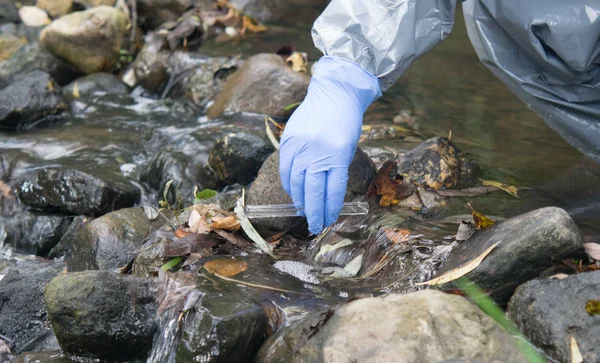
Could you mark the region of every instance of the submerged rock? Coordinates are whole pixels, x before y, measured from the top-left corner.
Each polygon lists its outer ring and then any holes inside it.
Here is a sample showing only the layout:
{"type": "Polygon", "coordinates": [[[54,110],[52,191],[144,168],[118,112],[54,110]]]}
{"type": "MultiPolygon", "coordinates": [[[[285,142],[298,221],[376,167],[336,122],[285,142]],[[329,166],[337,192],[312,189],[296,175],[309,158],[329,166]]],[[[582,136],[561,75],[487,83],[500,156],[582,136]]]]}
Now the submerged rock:
{"type": "Polygon", "coordinates": [[[66,259],[68,271],[99,270],[113,270],[127,265],[133,258],[147,235],[165,222],[161,219],[155,219],[155,226],[146,214],[144,208],[138,207],[118,210],[104,215],[87,223],[78,231],[76,236],[72,238],[68,247],[70,251],[66,259]]]}
{"type": "Polygon", "coordinates": [[[7,87],[0,91],[0,130],[9,130],[13,131],[26,129],[39,125],[46,125],[56,122],[61,119],[61,113],[66,109],[66,105],[63,100],[60,94],[59,88],[49,74],[41,71],[34,71],[15,81],[7,87]]]}
{"type": "Polygon", "coordinates": [[[513,339],[492,319],[463,297],[432,290],[425,290],[407,294],[393,294],[379,297],[365,298],[353,301],[334,310],[318,312],[280,331],[268,339],[255,358],[254,362],[348,362],[352,361],[367,362],[438,362],[448,359],[472,359],[487,362],[527,362],[519,352],[513,339]]]}
{"type": "Polygon", "coordinates": [[[263,53],[251,57],[243,63],[240,69],[230,76],[223,86],[222,91],[216,98],[213,105],[208,110],[208,117],[217,118],[225,113],[248,112],[260,113],[275,116],[284,116],[286,112],[284,108],[289,105],[302,101],[306,94],[310,78],[306,73],[293,71],[279,55],[263,53]]]}
{"type": "Polygon", "coordinates": [[[34,254],[40,256],[47,256],[51,249],[59,242],[71,223],[72,217],[56,215],[42,215],[26,212],[22,212],[11,216],[0,216],[0,230],[2,230],[7,234],[3,242],[7,245],[12,245],[17,252],[23,253],[34,254]]]}
{"type": "Polygon", "coordinates": [[[57,261],[29,261],[19,263],[19,265],[11,269],[0,281],[0,334],[13,342],[13,352],[17,354],[26,351],[32,352],[58,348],[57,342],[48,320],[43,298],[44,287],[53,277],[57,276],[64,267],[64,263],[57,261]]]}
{"type": "Polygon", "coordinates": [[[156,308],[156,302],[153,290],[153,284],[148,280],[126,275],[119,275],[102,271],[86,271],[61,275],[51,280],[46,287],[44,296],[49,318],[61,348],[67,353],[79,356],[121,361],[143,357],[151,347],[154,330],[154,320],[156,308]]]}
{"type": "MultiPolygon", "coordinates": [[[[437,272],[437,276],[463,265],[473,260],[495,243],[500,242],[475,269],[465,275],[470,280],[482,289],[487,291],[498,304],[506,304],[517,286],[533,279],[556,262],[573,257],[577,257],[583,253],[583,236],[579,229],[567,212],[562,209],[554,207],[547,207],[539,209],[499,222],[492,226],[479,231],[473,236],[453,249],[441,269],[437,272]]],[[[441,288],[450,287],[453,283],[448,283],[441,288]]]]}
{"type": "Polygon", "coordinates": [[[20,17],[18,13],[18,9],[14,0],[0,0],[0,24],[7,23],[14,23],[20,21],[20,17]]]}
{"type": "Polygon", "coordinates": [[[518,287],[510,301],[508,308],[508,315],[532,343],[542,349],[553,358],[561,362],[571,361],[570,337],[574,337],[577,343],[583,358],[583,362],[600,362],[600,315],[591,316],[586,310],[586,303],[591,300],[600,300],[600,271],[572,275],[563,279],[536,279],[528,282],[518,287]]]}
{"type": "Polygon", "coordinates": [[[99,216],[115,210],[132,206],[140,199],[140,191],[125,179],[114,176],[105,176],[101,178],[78,170],[41,169],[32,178],[21,183],[18,192],[19,199],[25,204],[35,208],[60,211],[75,214],[81,214],[99,216]]]}
{"type": "Polygon", "coordinates": [[[0,34],[0,61],[3,61],[7,59],[13,54],[27,43],[27,38],[21,37],[11,34],[0,34]]]}
{"type": "Polygon", "coordinates": [[[95,73],[77,79],[64,87],[63,88],[63,95],[70,98],[74,97],[74,90],[76,85],[77,90],[81,97],[88,97],[97,94],[116,94],[120,95],[129,93],[129,88],[115,75],[108,73],[95,73]]]}
{"type": "Polygon", "coordinates": [[[44,49],[37,43],[28,44],[20,48],[11,57],[4,61],[0,62],[0,77],[10,81],[21,78],[25,74],[38,70],[46,72],[61,86],[66,85],[81,74],[71,65],[60,58],[53,55],[44,49]]]}
{"type": "Polygon", "coordinates": [[[415,148],[408,151],[398,158],[398,171],[402,174],[409,174],[414,181],[419,184],[436,190],[441,189],[459,189],[468,187],[474,185],[480,172],[479,166],[473,162],[450,141],[446,138],[439,137],[435,137],[423,142],[415,148]]]}
{"type": "MultiPolygon", "coordinates": [[[[279,155],[276,151],[266,160],[260,169],[256,179],[247,191],[247,205],[288,204],[293,202],[284,190],[281,184],[279,173],[279,155]]],[[[358,147],[349,169],[349,175],[345,200],[347,202],[354,200],[355,198],[366,194],[369,185],[377,173],[377,169],[369,157],[358,147]]],[[[252,221],[253,225],[260,227],[278,231],[291,230],[304,234],[307,233],[307,226],[305,218],[301,217],[290,217],[288,218],[275,218],[255,219],[252,221]]]]}
{"type": "Polygon", "coordinates": [[[170,57],[168,52],[161,51],[161,44],[159,40],[152,40],[153,34],[149,34],[145,43],[139,52],[132,66],[135,77],[136,83],[140,85],[145,89],[152,92],[157,92],[167,81],[169,77],[170,57]]]}
{"type": "Polygon", "coordinates": [[[246,133],[233,133],[224,136],[216,142],[210,153],[208,162],[213,171],[215,172],[218,178],[230,184],[240,183],[244,185],[252,182],[255,178],[257,173],[265,161],[271,154],[274,150],[273,146],[264,139],[255,135],[246,133]]]}
{"type": "Polygon", "coordinates": [[[88,10],[72,13],[54,21],[41,32],[40,39],[41,44],[52,53],[68,61],[74,65],[82,72],[87,74],[106,71],[110,71],[118,59],[122,41],[128,22],[127,17],[120,11],[115,8],[106,6],[99,6],[88,10]]]}
{"type": "Polygon", "coordinates": [[[170,180],[172,180],[167,197],[168,202],[174,205],[177,201],[177,197],[181,197],[185,201],[193,200],[193,190],[196,185],[199,191],[206,189],[215,189],[217,186],[217,179],[204,163],[193,156],[174,151],[164,150],[158,153],[150,162],[149,167],[141,174],[141,180],[148,183],[151,188],[155,189],[162,198],[166,184],[170,180]]]}

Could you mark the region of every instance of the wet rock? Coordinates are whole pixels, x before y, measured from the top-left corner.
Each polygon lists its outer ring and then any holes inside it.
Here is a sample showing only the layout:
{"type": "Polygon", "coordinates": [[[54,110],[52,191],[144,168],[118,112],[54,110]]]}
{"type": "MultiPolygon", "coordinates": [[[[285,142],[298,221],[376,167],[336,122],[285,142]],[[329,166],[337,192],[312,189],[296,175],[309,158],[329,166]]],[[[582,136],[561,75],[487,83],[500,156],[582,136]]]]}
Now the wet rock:
{"type": "Polygon", "coordinates": [[[410,174],[413,180],[419,184],[435,189],[459,189],[468,187],[474,185],[480,172],[479,166],[470,160],[465,153],[461,152],[451,141],[446,138],[440,137],[435,137],[425,141],[415,148],[408,151],[398,158],[398,169],[401,174],[410,174]]]}
{"type": "Polygon", "coordinates": [[[304,17],[314,20],[326,6],[330,0],[253,0],[231,0],[232,5],[242,10],[247,14],[257,19],[262,22],[270,22],[282,20],[286,20],[293,16],[296,19],[300,14],[305,13],[304,17]]]}
{"type": "Polygon", "coordinates": [[[258,171],[264,162],[271,154],[274,150],[273,146],[264,139],[255,135],[246,133],[233,133],[224,136],[216,142],[210,153],[208,163],[218,178],[230,184],[238,183],[244,185],[252,182],[255,178],[258,171]]]}
{"type": "Polygon", "coordinates": [[[75,0],[75,2],[83,5],[87,7],[95,7],[104,5],[105,6],[114,6],[116,0],[75,0]]]}
{"type": "MultiPolygon", "coordinates": [[[[488,293],[498,304],[506,304],[517,286],[533,279],[556,262],[573,257],[579,257],[583,252],[583,236],[579,229],[567,212],[562,209],[554,207],[546,207],[498,222],[494,225],[478,232],[469,239],[460,243],[456,248],[452,250],[446,262],[438,272],[437,276],[473,260],[496,242],[500,242],[495,249],[491,251],[477,268],[465,275],[470,280],[488,293]]],[[[452,288],[453,283],[448,283],[441,288],[452,288]]]]}
{"type": "Polygon", "coordinates": [[[27,352],[19,355],[15,358],[14,363],[31,363],[35,362],[54,363],[78,363],[78,362],[69,358],[64,354],[59,352],[43,352],[33,353],[27,352]]]}
{"type": "Polygon", "coordinates": [[[138,8],[139,21],[143,28],[148,29],[153,29],[166,22],[175,21],[192,5],[192,0],[138,0],[137,4],[138,8]]]}
{"type": "Polygon", "coordinates": [[[140,191],[124,179],[117,176],[107,176],[99,177],[76,170],[41,169],[31,179],[23,182],[19,187],[18,194],[21,201],[31,207],[48,210],[56,210],[74,214],[98,216],[105,214],[111,211],[132,206],[140,199],[140,191]]]}
{"type": "Polygon", "coordinates": [[[155,223],[149,219],[143,208],[137,207],[118,210],[104,215],[85,224],[71,241],[68,247],[70,251],[66,259],[68,271],[98,270],[113,270],[127,265],[133,258],[147,235],[164,224],[164,220],[155,218],[155,223]]]}
{"type": "Polygon", "coordinates": [[[306,319],[301,320],[289,328],[283,329],[267,340],[258,353],[255,362],[274,362],[278,361],[301,362],[336,362],[349,361],[372,362],[398,361],[405,362],[437,362],[452,358],[475,359],[487,362],[525,362],[510,335],[504,332],[503,328],[465,298],[432,290],[424,290],[403,295],[395,294],[353,301],[336,309],[332,314],[321,311],[306,319]],[[319,322],[325,324],[318,329],[314,328],[319,322]],[[307,332],[315,333],[306,341],[307,332]]]}
{"type": "Polygon", "coordinates": [[[0,91],[0,130],[8,130],[13,131],[27,129],[36,126],[48,125],[57,122],[62,119],[60,114],[67,108],[60,94],[59,88],[49,74],[41,71],[34,71],[22,77],[0,91]]]}
{"type": "Polygon", "coordinates": [[[141,181],[147,182],[150,187],[157,191],[162,198],[166,184],[169,180],[173,181],[169,189],[167,196],[167,200],[172,204],[177,203],[177,197],[181,197],[185,201],[193,200],[193,190],[196,185],[199,191],[206,189],[217,189],[217,180],[213,173],[206,166],[204,162],[184,153],[174,151],[164,150],[158,153],[150,162],[149,167],[141,174],[141,181]]]}
{"type": "Polygon", "coordinates": [[[14,0],[0,0],[0,24],[5,23],[15,23],[20,21],[20,17],[18,13],[18,9],[14,0]]]}
{"type": "Polygon", "coordinates": [[[571,361],[570,337],[574,337],[578,344],[584,362],[600,362],[600,315],[591,316],[587,313],[585,308],[587,301],[600,299],[600,271],[586,273],[572,275],[563,279],[536,279],[528,282],[518,287],[510,301],[508,308],[508,315],[532,343],[542,349],[553,358],[561,362],[571,361]]]}
{"type": "Polygon", "coordinates": [[[63,60],[51,54],[47,51],[41,48],[40,43],[32,43],[22,47],[9,58],[7,60],[0,62],[0,79],[4,78],[9,81],[20,79],[23,75],[39,69],[47,73],[61,86],[67,84],[80,75],[80,72],[63,60]]]}
{"type": "Polygon", "coordinates": [[[115,8],[106,6],[100,6],[87,10],[73,13],[62,17],[54,21],[43,30],[40,36],[40,43],[52,53],[66,60],[77,67],[81,72],[86,74],[109,71],[113,68],[118,59],[122,41],[128,22],[127,17],[120,11],[115,8]]]}
{"type": "Polygon", "coordinates": [[[36,5],[37,7],[47,11],[49,15],[53,18],[57,18],[67,14],[71,9],[73,5],[73,0],[37,0],[36,5]]]}
{"type": "MultiPolygon", "coordinates": [[[[161,50],[161,43],[157,40],[147,39],[146,42],[138,54],[133,64],[133,70],[136,82],[147,90],[152,92],[156,92],[160,90],[162,86],[166,83],[169,77],[169,62],[170,58],[168,53],[161,50]]],[[[146,38],[150,38],[154,36],[153,34],[149,34],[146,38]]]]}
{"type": "Polygon", "coordinates": [[[81,97],[91,96],[98,94],[116,94],[120,95],[129,93],[129,88],[115,75],[108,73],[95,73],[76,79],[62,89],[64,97],[74,97],[74,88],[77,84],[77,89],[81,97]]]}
{"type": "Polygon", "coordinates": [[[7,59],[19,49],[27,43],[27,39],[23,37],[16,36],[12,34],[0,34],[0,61],[3,61],[7,59]]]}
{"type": "Polygon", "coordinates": [[[75,239],[79,237],[78,233],[85,225],[89,220],[89,218],[85,216],[75,216],[72,220],[68,227],[59,241],[49,252],[48,257],[53,259],[57,259],[65,257],[69,252],[69,246],[73,245],[76,241],[75,239]]]}
{"type": "Polygon", "coordinates": [[[148,280],[125,275],[119,275],[103,271],[85,271],[61,275],[51,280],[46,287],[44,296],[49,318],[61,348],[66,352],[74,355],[108,360],[115,359],[120,361],[143,357],[150,348],[154,331],[154,321],[156,302],[153,291],[153,284],[148,280]]]}
{"type": "Polygon", "coordinates": [[[26,351],[32,352],[50,349],[58,349],[58,344],[48,320],[43,295],[45,285],[54,277],[58,275],[65,265],[60,261],[21,261],[18,266],[11,269],[0,281],[0,334],[14,342],[13,352],[17,354],[26,351]]]}
{"type": "Polygon", "coordinates": [[[38,256],[47,256],[50,251],[60,240],[70,225],[72,218],[67,216],[53,215],[39,215],[34,213],[22,212],[11,216],[0,216],[0,230],[4,230],[6,234],[4,241],[5,244],[13,246],[17,252],[37,255],[38,256]]]}
{"type": "MultiPolygon", "coordinates": [[[[277,204],[285,204],[292,203],[291,199],[283,189],[279,174],[279,159],[278,152],[274,152],[264,163],[258,173],[258,175],[253,183],[247,191],[247,204],[252,205],[277,204]]],[[[354,200],[356,197],[365,195],[369,185],[375,176],[377,172],[375,165],[366,154],[358,147],[349,169],[349,175],[345,200],[347,202],[354,200]]],[[[253,225],[260,227],[278,231],[289,230],[293,230],[299,233],[307,233],[307,227],[305,218],[301,217],[291,217],[287,218],[277,218],[257,219],[253,220],[253,225]]]]}
{"type": "Polygon", "coordinates": [[[284,108],[288,105],[302,101],[306,94],[310,77],[305,73],[295,72],[285,63],[281,57],[275,54],[262,53],[254,56],[245,61],[239,70],[229,77],[223,86],[222,92],[218,95],[213,104],[208,110],[208,116],[213,119],[225,113],[250,112],[266,114],[273,116],[285,116],[284,108]]]}

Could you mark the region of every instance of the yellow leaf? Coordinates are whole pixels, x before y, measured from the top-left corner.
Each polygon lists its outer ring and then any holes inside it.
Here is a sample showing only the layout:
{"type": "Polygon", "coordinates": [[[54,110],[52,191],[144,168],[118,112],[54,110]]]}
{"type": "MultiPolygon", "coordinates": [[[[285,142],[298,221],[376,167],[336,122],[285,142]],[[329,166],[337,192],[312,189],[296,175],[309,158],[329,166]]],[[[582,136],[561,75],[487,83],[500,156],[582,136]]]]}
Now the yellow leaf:
{"type": "Polygon", "coordinates": [[[416,283],[416,285],[437,285],[446,283],[457,279],[465,275],[473,270],[478,267],[485,258],[501,241],[498,241],[487,249],[475,259],[463,265],[445,273],[438,277],[428,281],[419,283],[416,283]]]}
{"type": "Polygon", "coordinates": [[[586,306],[585,307],[587,312],[590,316],[599,315],[600,315],[600,301],[598,300],[590,300],[586,302],[586,306]]]}
{"type": "Polygon", "coordinates": [[[487,217],[481,213],[474,210],[470,203],[466,203],[470,208],[471,209],[473,218],[476,223],[478,229],[483,229],[488,227],[494,225],[495,222],[487,217]]]}
{"type": "Polygon", "coordinates": [[[234,216],[228,216],[220,219],[215,219],[214,217],[210,226],[213,229],[222,229],[228,231],[234,232],[240,229],[240,221],[234,216]]]}
{"type": "Polygon", "coordinates": [[[579,348],[577,342],[573,336],[570,336],[570,340],[571,358],[571,363],[581,363],[583,362],[583,358],[582,356],[579,348]]]}
{"type": "Polygon", "coordinates": [[[491,186],[496,187],[518,198],[518,188],[514,186],[500,183],[495,181],[491,181],[480,179],[479,179],[485,187],[486,186],[491,186]]]}
{"type": "Polygon", "coordinates": [[[78,87],[77,83],[74,83],[73,90],[73,97],[78,98],[81,96],[79,90],[78,91],[78,87]]]}
{"type": "Polygon", "coordinates": [[[247,264],[245,261],[233,259],[214,259],[206,262],[203,267],[209,272],[215,274],[222,276],[229,277],[234,276],[242,272],[247,270],[247,264]]]}
{"type": "Polygon", "coordinates": [[[267,27],[250,17],[246,15],[242,17],[243,23],[243,27],[248,30],[252,32],[263,32],[267,30],[267,27]]]}

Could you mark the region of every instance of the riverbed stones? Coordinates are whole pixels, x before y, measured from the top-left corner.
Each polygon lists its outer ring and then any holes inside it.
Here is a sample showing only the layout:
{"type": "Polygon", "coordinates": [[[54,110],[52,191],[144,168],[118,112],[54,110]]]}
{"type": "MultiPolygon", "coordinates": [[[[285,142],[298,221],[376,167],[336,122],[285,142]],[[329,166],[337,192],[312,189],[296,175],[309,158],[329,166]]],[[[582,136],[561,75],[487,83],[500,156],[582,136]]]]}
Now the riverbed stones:
{"type": "Polygon", "coordinates": [[[512,338],[492,319],[465,298],[433,290],[425,290],[406,294],[393,294],[356,300],[331,311],[321,311],[280,331],[265,341],[254,362],[272,362],[284,360],[291,362],[348,362],[352,361],[367,362],[438,362],[448,359],[471,359],[486,362],[526,362],[519,352],[512,338]]]}
{"type": "MultiPolygon", "coordinates": [[[[506,304],[517,286],[537,277],[541,273],[554,264],[571,257],[578,258],[583,255],[583,235],[573,220],[565,210],[555,207],[546,207],[498,222],[494,225],[479,231],[469,239],[460,243],[456,248],[452,250],[445,263],[437,273],[438,276],[474,260],[495,243],[500,242],[475,269],[465,275],[470,280],[482,289],[488,292],[495,301],[502,305],[506,304]]],[[[443,288],[452,288],[452,282],[441,286],[443,288]]]]}
{"type": "Polygon", "coordinates": [[[87,97],[99,94],[108,94],[121,95],[129,93],[129,88],[115,75],[108,73],[96,73],[78,78],[63,88],[63,95],[70,98],[77,97],[87,97]],[[75,86],[76,87],[78,96],[75,95],[75,86]]]}
{"type": "Polygon", "coordinates": [[[208,161],[210,166],[218,178],[230,184],[238,183],[243,185],[248,184],[254,180],[258,171],[266,160],[274,150],[273,146],[264,139],[255,135],[241,132],[226,135],[218,140],[210,152],[208,161]]]}
{"type": "Polygon", "coordinates": [[[161,42],[157,39],[151,39],[152,37],[156,37],[156,35],[150,34],[146,36],[147,40],[140,50],[132,66],[136,82],[147,90],[153,92],[157,92],[168,79],[169,75],[168,71],[169,67],[169,53],[161,51],[161,42]]]}
{"type": "Polygon", "coordinates": [[[108,213],[87,223],[78,231],[76,237],[71,239],[69,248],[70,252],[66,258],[68,271],[98,270],[114,270],[127,265],[134,256],[148,234],[165,223],[162,219],[156,220],[157,224],[149,219],[142,207],[126,208],[108,213]]]}
{"type": "Polygon", "coordinates": [[[59,343],[64,352],[79,356],[97,358],[103,360],[128,360],[138,358],[147,353],[152,343],[156,305],[154,286],[150,280],[103,271],[85,271],[60,275],[50,281],[46,287],[44,296],[49,318],[59,343]]]}
{"type": "Polygon", "coordinates": [[[116,0],[75,0],[75,2],[83,5],[87,7],[108,6],[114,6],[116,0]]]}
{"type": "Polygon", "coordinates": [[[49,74],[41,71],[34,71],[15,81],[5,88],[0,91],[0,130],[16,131],[31,128],[37,126],[44,126],[57,122],[61,120],[61,115],[66,108],[66,104],[62,98],[59,87],[49,74]]]}
{"type": "Polygon", "coordinates": [[[192,4],[192,0],[138,0],[137,2],[139,19],[143,28],[148,29],[154,29],[165,22],[176,21],[186,10],[190,8],[192,4]]]}
{"type": "Polygon", "coordinates": [[[21,47],[7,59],[0,63],[0,78],[4,78],[8,81],[19,79],[24,75],[33,71],[38,70],[46,72],[61,86],[67,84],[80,75],[79,71],[62,59],[53,55],[41,47],[39,43],[35,42],[21,47]]]}
{"type": "Polygon", "coordinates": [[[23,46],[28,43],[26,38],[7,33],[8,34],[0,34],[0,61],[3,61],[7,59],[19,49],[23,46]]]}
{"type": "Polygon", "coordinates": [[[0,24],[7,23],[14,23],[20,21],[20,17],[18,13],[18,9],[14,0],[0,0],[0,24]]]}
{"type": "MultiPolygon", "coordinates": [[[[278,152],[274,152],[262,165],[255,180],[247,191],[247,200],[246,204],[251,205],[280,204],[289,204],[293,202],[281,185],[281,181],[279,173],[279,156],[278,152]]],[[[358,148],[357,149],[349,169],[349,173],[345,201],[349,202],[360,196],[365,195],[369,185],[375,176],[377,172],[375,165],[365,152],[358,148]]],[[[252,221],[253,225],[277,231],[292,230],[302,234],[307,233],[307,227],[305,217],[286,217],[284,218],[272,218],[256,219],[252,221]]]]}
{"type": "Polygon", "coordinates": [[[600,300],[600,270],[568,276],[562,279],[535,279],[518,287],[510,301],[508,308],[508,315],[532,343],[542,349],[553,358],[561,362],[571,361],[570,338],[574,336],[583,358],[583,362],[600,362],[600,315],[590,315],[586,310],[586,303],[591,300],[600,300]]]}
{"type": "Polygon", "coordinates": [[[477,178],[480,172],[479,166],[468,158],[466,154],[459,150],[455,144],[447,138],[441,137],[435,137],[425,141],[416,147],[399,156],[398,159],[398,169],[401,174],[409,174],[414,182],[419,184],[436,190],[443,189],[460,189],[472,186],[477,182],[477,178]]]}
{"type": "Polygon", "coordinates": [[[57,18],[67,14],[71,9],[73,5],[73,0],[37,0],[36,3],[37,7],[47,11],[48,14],[53,18],[57,18]]]}
{"type": "Polygon", "coordinates": [[[14,342],[13,352],[31,351],[31,352],[58,348],[57,342],[48,320],[43,297],[44,288],[49,281],[60,273],[64,267],[64,263],[60,261],[48,261],[35,260],[20,262],[18,266],[13,267],[0,282],[0,334],[14,342]]]}
{"type": "Polygon", "coordinates": [[[279,55],[262,53],[251,57],[244,62],[240,69],[230,76],[223,86],[222,91],[216,98],[213,105],[207,110],[209,118],[219,117],[225,113],[250,112],[265,114],[277,117],[286,115],[285,107],[303,100],[307,91],[310,78],[307,73],[293,71],[279,55]]]}
{"type": "Polygon", "coordinates": [[[123,37],[126,32],[128,20],[125,14],[115,8],[106,6],[98,6],[88,10],[72,13],[55,20],[43,30],[40,36],[40,43],[52,53],[68,61],[83,73],[87,74],[112,70],[118,59],[123,37]]]}
{"type": "Polygon", "coordinates": [[[296,17],[300,13],[312,10],[312,12],[308,12],[307,16],[311,15],[314,20],[318,15],[326,6],[330,0],[230,0],[231,4],[244,11],[244,13],[253,17],[262,22],[269,22],[282,20],[286,20],[295,15],[296,17]]]}
{"type": "Polygon", "coordinates": [[[0,229],[4,229],[7,234],[4,243],[14,246],[15,250],[21,253],[33,254],[39,256],[47,256],[51,249],[56,246],[70,225],[72,218],[71,216],[55,215],[41,215],[25,211],[9,217],[0,217],[0,229]]]}
{"type": "Polygon", "coordinates": [[[38,170],[31,179],[22,182],[18,190],[18,196],[23,203],[35,208],[51,211],[59,211],[79,215],[99,216],[114,210],[133,206],[140,199],[140,191],[125,179],[116,175],[110,175],[97,176],[73,169],[64,170],[49,168],[38,170]]]}

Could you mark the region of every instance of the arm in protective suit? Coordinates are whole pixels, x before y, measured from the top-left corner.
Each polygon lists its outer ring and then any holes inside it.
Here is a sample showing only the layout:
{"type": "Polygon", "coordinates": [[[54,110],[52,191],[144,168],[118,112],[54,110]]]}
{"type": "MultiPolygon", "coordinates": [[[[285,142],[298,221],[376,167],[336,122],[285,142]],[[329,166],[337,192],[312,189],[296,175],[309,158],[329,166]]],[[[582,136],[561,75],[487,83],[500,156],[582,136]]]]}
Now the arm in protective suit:
{"type": "MultiPolygon", "coordinates": [[[[393,85],[413,62],[447,37],[452,28],[457,0],[333,0],[315,23],[312,32],[314,43],[325,55],[316,65],[306,98],[291,117],[282,136],[280,151],[280,173],[283,186],[298,207],[303,208],[312,233],[317,233],[337,220],[345,194],[349,166],[355,152],[362,124],[362,116],[367,107],[393,85]]],[[[600,4],[591,5],[585,0],[562,1],[556,0],[514,1],[504,0],[466,0],[463,5],[469,36],[481,61],[564,138],[588,156],[600,159],[600,22],[600,4]]]]}

